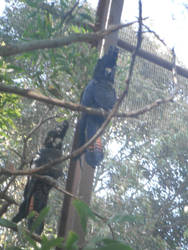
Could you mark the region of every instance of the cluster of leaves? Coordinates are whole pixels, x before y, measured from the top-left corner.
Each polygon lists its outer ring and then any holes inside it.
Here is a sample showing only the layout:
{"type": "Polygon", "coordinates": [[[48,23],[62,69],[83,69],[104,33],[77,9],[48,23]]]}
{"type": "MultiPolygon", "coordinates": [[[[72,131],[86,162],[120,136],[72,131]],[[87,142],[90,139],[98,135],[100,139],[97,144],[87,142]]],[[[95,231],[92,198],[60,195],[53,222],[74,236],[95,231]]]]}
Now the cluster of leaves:
{"type": "Polygon", "coordinates": [[[20,109],[18,105],[19,99],[17,96],[4,94],[0,94],[0,110],[1,114],[0,121],[0,127],[3,129],[0,131],[1,139],[2,139],[6,137],[7,136],[6,131],[7,131],[12,128],[13,129],[15,129],[16,128],[14,123],[15,119],[20,117],[20,109]]]}
{"type": "MultiPolygon", "coordinates": [[[[40,247],[32,237],[32,234],[37,227],[45,218],[50,209],[46,207],[42,210],[32,226],[31,232],[29,232],[22,227],[17,227],[17,225],[10,221],[5,219],[0,219],[0,225],[4,227],[10,228],[13,230],[18,231],[19,235],[23,242],[23,247],[32,247],[36,250],[42,249],[41,250],[53,249],[54,247],[58,247],[62,248],[66,250],[79,250],[78,241],[79,237],[75,232],[70,231],[65,242],[60,236],[59,238],[55,237],[48,238],[43,234],[40,240],[40,247]]],[[[92,250],[96,249],[101,250],[115,250],[113,249],[122,250],[131,250],[131,248],[123,242],[111,239],[105,238],[98,238],[93,238],[93,240],[88,243],[82,250],[92,250]]],[[[87,231],[87,224],[88,218],[92,218],[93,220],[97,220],[97,216],[92,211],[85,203],[79,200],[74,200],[74,205],[80,217],[82,227],[85,232],[87,231]]],[[[131,219],[128,217],[124,217],[116,216],[107,223],[115,222],[123,219],[127,221],[131,219]]],[[[13,249],[21,250],[21,247],[10,247],[7,245],[6,249],[13,249]]],[[[34,216],[32,213],[28,217],[34,216]]]]}
{"type": "MultiPolygon", "coordinates": [[[[0,121],[0,129],[1,127],[0,134],[0,139],[1,141],[5,139],[6,136],[7,138],[7,131],[11,129],[15,129],[16,128],[15,124],[15,120],[19,118],[21,114],[20,111],[19,103],[19,99],[20,98],[15,95],[10,95],[2,93],[0,95],[0,114],[1,112],[0,121]]],[[[14,70],[14,65],[9,64],[11,63],[6,63],[1,57],[0,59],[0,82],[2,83],[11,84],[12,82],[10,75],[14,70]]]]}

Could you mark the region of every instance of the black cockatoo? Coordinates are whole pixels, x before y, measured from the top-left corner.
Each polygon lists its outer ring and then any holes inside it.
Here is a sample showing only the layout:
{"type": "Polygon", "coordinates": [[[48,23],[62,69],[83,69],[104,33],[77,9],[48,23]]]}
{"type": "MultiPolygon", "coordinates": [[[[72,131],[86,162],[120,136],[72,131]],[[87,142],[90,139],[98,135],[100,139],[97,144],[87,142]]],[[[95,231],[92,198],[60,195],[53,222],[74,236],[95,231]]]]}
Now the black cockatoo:
{"type": "MultiPolygon", "coordinates": [[[[48,184],[40,179],[32,176],[28,178],[28,180],[24,190],[24,200],[20,206],[18,214],[14,217],[13,217],[12,221],[16,223],[20,221],[24,218],[26,218],[31,211],[35,211],[37,216],[40,212],[47,204],[49,192],[52,187],[48,184]]],[[[67,130],[69,125],[67,121],[64,121],[61,125],[57,126],[54,130],[50,130],[47,135],[44,142],[43,148],[37,153],[35,157],[31,162],[31,168],[37,168],[44,165],[49,163],[62,156],[62,142],[67,130]]],[[[62,175],[62,169],[60,165],[56,165],[44,171],[39,174],[47,175],[56,179],[62,175]]],[[[43,230],[44,224],[45,223],[41,223],[35,231],[37,234],[41,234],[43,230]]],[[[34,218],[28,219],[28,228],[31,229],[34,218]]]]}
{"type": "MultiPolygon", "coordinates": [[[[118,49],[111,46],[107,54],[105,54],[102,58],[98,60],[94,71],[93,78],[87,85],[83,92],[81,99],[81,104],[85,106],[94,108],[103,109],[107,111],[113,108],[116,101],[116,95],[115,90],[113,86],[115,75],[116,63],[118,55],[118,49]]],[[[79,146],[81,146],[92,137],[101,126],[106,117],[98,115],[94,115],[83,113],[79,122],[79,146]]],[[[103,150],[100,136],[93,144],[88,147],[85,154],[86,162],[91,166],[95,168],[103,159],[103,150]]]]}

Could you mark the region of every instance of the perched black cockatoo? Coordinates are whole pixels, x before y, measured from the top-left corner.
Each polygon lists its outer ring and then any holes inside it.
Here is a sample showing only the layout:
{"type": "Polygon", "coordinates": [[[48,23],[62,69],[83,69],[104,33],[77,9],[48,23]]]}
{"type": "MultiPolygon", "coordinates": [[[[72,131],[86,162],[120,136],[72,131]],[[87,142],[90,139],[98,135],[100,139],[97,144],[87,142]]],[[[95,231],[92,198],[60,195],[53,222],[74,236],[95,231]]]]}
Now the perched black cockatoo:
{"type": "MultiPolygon", "coordinates": [[[[16,223],[27,217],[30,212],[35,211],[37,216],[40,212],[47,204],[49,192],[52,187],[48,184],[40,179],[32,176],[28,178],[28,180],[24,190],[24,200],[20,206],[18,214],[14,217],[13,217],[12,221],[16,223]]],[[[67,121],[64,121],[61,125],[57,126],[54,130],[50,130],[47,135],[44,142],[43,148],[37,153],[35,157],[31,162],[31,168],[37,168],[54,161],[62,155],[62,142],[67,130],[69,125],[67,121]]],[[[40,173],[42,175],[46,175],[52,177],[56,179],[62,175],[62,167],[58,164],[40,173]]],[[[41,223],[35,231],[37,234],[41,234],[43,230],[44,224],[45,223],[41,223]]],[[[30,231],[34,218],[28,219],[28,227],[30,231]]]]}
{"type": "MultiPolygon", "coordinates": [[[[107,54],[105,54],[102,58],[98,60],[94,71],[93,78],[87,85],[83,92],[81,99],[81,104],[85,106],[94,108],[103,109],[106,111],[112,109],[116,101],[116,95],[115,90],[113,86],[115,75],[116,63],[118,55],[118,49],[111,46],[107,54]]],[[[83,113],[79,122],[79,146],[81,146],[92,137],[101,126],[106,117],[98,115],[94,115],[83,113]]],[[[85,154],[86,162],[91,166],[95,168],[103,159],[103,149],[100,136],[93,144],[88,147],[85,154]]]]}

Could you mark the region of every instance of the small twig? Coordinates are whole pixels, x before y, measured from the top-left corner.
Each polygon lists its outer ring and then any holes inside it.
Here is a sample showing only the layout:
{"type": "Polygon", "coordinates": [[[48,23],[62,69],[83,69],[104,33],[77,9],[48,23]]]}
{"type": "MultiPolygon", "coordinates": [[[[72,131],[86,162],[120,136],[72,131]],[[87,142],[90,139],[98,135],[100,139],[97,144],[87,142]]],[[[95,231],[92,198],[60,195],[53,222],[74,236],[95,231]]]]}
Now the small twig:
{"type": "Polygon", "coordinates": [[[174,97],[174,93],[173,95],[163,99],[162,98],[160,99],[155,100],[153,103],[146,105],[142,108],[135,111],[131,111],[126,113],[121,113],[117,114],[117,117],[124,118],[137,118],[141,115],[146,113],[147,112],[148,112],[162,104],[163,104],[173,101],[174,97]]]}
{"type": "Polygon", "coordinates": [[[8,148],[8,149],[14,153],[20,158],[22,158],[22,155],[13,148],[12,149],[9,145],[8,148]]]}
{"type": "Polygon", "coordinates": [[[38,129],[45,123],[50,120],[54,119],[58,117],[57,115],[52,116],[45,119],[44,119],[47,115],[49,113],[50,109],[48,110],[47,111],[43,116],[38,123],[28,134],[25,139],[26,140],[28,140],[34,132],[38,129]]]}
{"type": "Polygon", "coordinates": [[[115,240],[115,234],[111,225],[110,224],[109,222],[108,224],[108,220],[110,220],[106,218],[93,211],[92,211],[94,215],[100,219],[108,226],[110,231],[112,235],[113,240],[115,240]]]}
{"type": "Polygon", "coordinates": [[[148,32],[153,34],[164,46],[168,48],[167,44],[165,43],[163,39],[161,39],[159,35],[154,31],[150,29],[147,25],[144,24],[142,25],[146,28],[148,32]]]}
{"type": "Polygon", "coordinates": [[[62,18],[61,16],[61,23],[66,22],[64,21],[68,18],[71,18],[72,16],[72,14],[76,8],[79,4],[79,0],[78,0],[69,11],[66,12],[62,18]]]}
{"type": "Polygon", "coordinates": [[[4,188],[3,193],[5,194],[8,190],[10,186],[15,179],[17,177],[13,176],[15,177],[12,177],[6,187],[4,188]]]}

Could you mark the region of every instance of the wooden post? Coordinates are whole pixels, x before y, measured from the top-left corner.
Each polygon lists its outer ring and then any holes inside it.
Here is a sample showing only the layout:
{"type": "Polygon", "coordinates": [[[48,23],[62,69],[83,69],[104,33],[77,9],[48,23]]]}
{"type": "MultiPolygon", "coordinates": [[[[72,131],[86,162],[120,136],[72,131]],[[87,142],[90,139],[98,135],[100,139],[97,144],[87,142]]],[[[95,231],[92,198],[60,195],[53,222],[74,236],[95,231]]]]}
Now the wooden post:
{"type": "MultiPolygon", "coordinates": [[[[74,209],[72,205],[72,199],[69,195],[64,195],[64,199],[62,208],[61,213],[61,215],[58,227],[58,236],[66,238],[69,231],[72,230],[73,226],[74,214],[75,213],[74,209]]],[[[79,159],[71,159],[70,161],[68,175],[66,185],[66,190],[71,193],[77,196],[79,188],[81,175],[79,163],[79,159]]],[[[77,148],[78,142],[78,130],[76,127],[76,129],[73,141],[72,151],[73,151],[77,148]]]]}
{"type": "MultiPolygon", "coordinates": [[[[121,20],[122,9],[123,9],[124,0],[112,0],[111,5],[109,16],[108,22],[108,26],[111,25],[116,25],[120,24],[121,20]]],[[[106,53],[111,45],[116,46],[117,46],[118,36],[118,31],[117,31],[110,34],[109,34],[105,40],[104,47],[104,53],[106,53]]]]}
{"type": "MultiPolygon", "coordinates": [[[[107,28],[108,24],[109,15],[111,6],[111,0],[99,0],[97,8],[96,16],[96,20],[95,27],[96,31],[101,30],[103,30],[107,28]]],[[[104,43],[105,40],[103,38],[97,45],[99,52],[100,57],[102,56],[104,43]]]]}
{"type": "MultiPolygon", "coordinates": [[[[94,169],[86,163],[85,159],[83,154],[81,158],[76,159],[72,159],[70,162],[67,181],[66,184],[66,190],[75,195],[81,198],[86,204],[90,204],[92,189],[94,173],[94,169]]],[[[69,231],[73,231],[77,233],[79,237],[79,244],[81,247],[84,243],[85,234],[82,228],[79,217],[72,203],[73,199],[70,196],[66,195],[64,197],[58,229],[58,236],[61,237],[67,238],[69,231]]],[[[78,129],[77,127],[75,133],[73,142],[72,151],[78,148],[78,129]]],[[[59,249],[61,248],[56,248],[59,249]]]]}
{"type": "MultiPolygon", "coordinates": [[[[92,192],[93,183],[94,173],[94,169],[85,162],[84,155],[83,154],[81,161],[80,169],[81,175],[80,181],[79,192],[78,194],[81,199],[87,204],[89,205],[90,203],[92,192]]],[[[73,231],[75,231],[79,236],[79,245],[80,247],[84,246],[85,240],[85,233],[82,228],[80,221],[80,217],[75,213],[73,224],[73,231]]]]}
{"type": "MultiPolygon", "coordinates": [[[[86,163],[83,155],[81,161],[80,159],[76,160],[71,160],[68,175],[66,186],[66,190],[73,194],[78,196],[89,205],[91,197],[92,191],[94,173],[94,169],[86,163]]],[[[66,238],[70,230],[76,232],[79,237],[79,246],[83,246],[84,244],[85,233],[83,231],[80,223],[80,219],[75,210],[72,204],[72,198],[66,194],[64,197],[63,205],[61,213],[61,218],[59,223],[58,236],[66,238]]],[[[108,18],[110,12],[110,24],[117,24],[120,22],[121,12],[123,10],[119,7],[123,7],[123,0],[99,0],[97,11],[97,17],[96,28],[98,29],[107,27],[108,18]],[[110,5],[114,9],[109,12],[110,5]]],[[[111,45],[117,45],[117,32],[108,37],[109,41],[110,42],[106,41],[105,46],[106,50],[111,45]]],[[[77,148],[78,142],[78,131],[76,130],[74,138],[73,146],[73,150],[77,148]]],[[[99,44],[97,48],[101,49],[101,44],[99,44]]]]}

